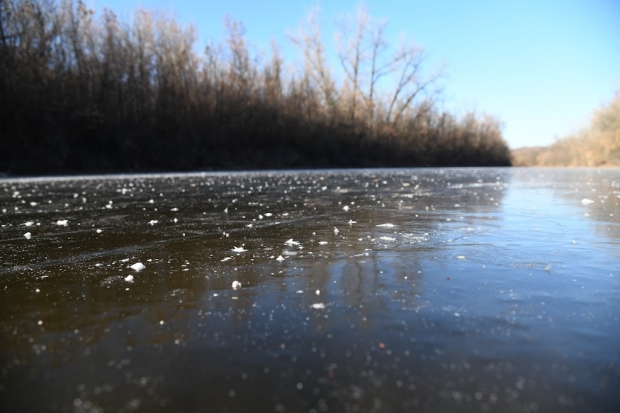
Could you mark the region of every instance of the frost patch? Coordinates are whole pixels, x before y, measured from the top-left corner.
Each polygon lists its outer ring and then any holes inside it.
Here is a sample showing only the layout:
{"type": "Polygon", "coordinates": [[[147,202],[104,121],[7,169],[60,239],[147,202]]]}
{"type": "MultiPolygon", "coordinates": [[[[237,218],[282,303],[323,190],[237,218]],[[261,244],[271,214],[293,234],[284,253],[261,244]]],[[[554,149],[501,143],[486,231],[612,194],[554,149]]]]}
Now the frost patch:
{"type": "Polygon", "coordinates": [[[140,262],[137,262],[129,267],[135,271],[140,271],[146,268],[145,265],[140,262]]]}

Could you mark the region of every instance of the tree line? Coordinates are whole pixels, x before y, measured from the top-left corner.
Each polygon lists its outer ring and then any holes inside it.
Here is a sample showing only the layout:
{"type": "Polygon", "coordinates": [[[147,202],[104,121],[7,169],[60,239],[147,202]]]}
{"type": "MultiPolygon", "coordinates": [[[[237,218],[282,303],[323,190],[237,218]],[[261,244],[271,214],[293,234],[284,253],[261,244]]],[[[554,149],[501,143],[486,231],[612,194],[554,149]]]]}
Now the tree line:
{"type": "Polygon", "coordinates": [[[124,21],[107,8],[98,16],[80,0],[0,0],[0,172],[17,174],[82,173],[258,168],[510,165],[510,152],[502,136],[500,123],[491,116],[472,113],[457,117],[438,108],[437,80],[441,74],[427,74],[423,69],[427,60],[423,50],[405,43],[392,48],[386,41],[386,23],[373,20],[363,9],[340,25],[336,42],[338,67],[330,67],[316,12],[311,14],[291,40],[298,47],[303,63],[296,67],[286,63],[277,44],[272,44],[270,53],[256,52],[248,44],[242,23],[226,18],[226,40],[208,44],[202,52],[196,52],[196,28],[182,25],[162,12],[138,9],[129,21],[124,21]]]}
{"type": "Polygon", "coordinates": [[[531,147],[518,149],[513,151],[513,161],[516,166],[557,166],[572,167],[585,166],[589,167],[620,166],[620,93],[616,92],[614,97],[609,103],[594,111],[591,117],[589,126],[575,133],[560,139],[551,145],[544,147],[531,147]]]}

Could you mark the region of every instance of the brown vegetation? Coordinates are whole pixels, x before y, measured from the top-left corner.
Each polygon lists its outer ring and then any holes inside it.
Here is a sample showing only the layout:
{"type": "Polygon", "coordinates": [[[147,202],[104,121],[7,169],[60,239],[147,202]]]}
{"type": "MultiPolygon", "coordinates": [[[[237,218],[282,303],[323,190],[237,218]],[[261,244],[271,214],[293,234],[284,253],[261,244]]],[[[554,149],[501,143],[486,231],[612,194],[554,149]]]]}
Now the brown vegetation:
{"type": "Polygon", "coordinates": [[[420,49],[404,46],[394,52],[384,41],[384,23],[376,24],[362,11],[354,23],[342,25],[340,39],[353,39],[337,45],[345,79],[338,82],[327,63],[315,15],[310,15],[307,26],[291,39],[301,49],[305,67],[295,70],[285,64],[275,44],[269,57],[249,52],[242,24],[226,19],[227,38],[224,44],[210,44],[201,55],[195,52],[196,31],[191,27],[184,27],[159,12],[138,10],[130,23],[122,21],[108,9],[98,18],[81,2],[45,0],[0,0],[0,171],[19,174],[76,173],[237,168],[269,168],[462,165],[509,165],[509,153],[497,121],[487,116],[479,117],[472,113],[460,118],[438,110],[432,89],[437,76],[424,76],[421,69],[425,57],[420,49]],[[388,92],[384,86],[388,78],[395,88],[388,92]]]}
{"type": "Polygon", "coordinates": [[[534,147],[517,149],[512,152],[514,166],[620,166],[620,93],[616,93],[615,98],[607,105],[597,110],[593,113],[589,127],[573,135],[564,138],[547,147],[534,147]]]}

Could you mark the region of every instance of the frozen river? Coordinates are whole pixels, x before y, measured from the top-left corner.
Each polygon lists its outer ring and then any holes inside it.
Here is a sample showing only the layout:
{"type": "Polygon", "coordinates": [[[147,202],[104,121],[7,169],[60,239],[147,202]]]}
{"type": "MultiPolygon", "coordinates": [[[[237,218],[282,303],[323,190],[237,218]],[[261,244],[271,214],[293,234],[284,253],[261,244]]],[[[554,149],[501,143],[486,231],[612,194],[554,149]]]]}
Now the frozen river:
{"type": "Polygon", "coordinates": [[[11,180],[0,179],[0,411],[121,412],[483,412],[620,412],[620,169],[416,169],[386,170],[191,174],[11,180]]]}

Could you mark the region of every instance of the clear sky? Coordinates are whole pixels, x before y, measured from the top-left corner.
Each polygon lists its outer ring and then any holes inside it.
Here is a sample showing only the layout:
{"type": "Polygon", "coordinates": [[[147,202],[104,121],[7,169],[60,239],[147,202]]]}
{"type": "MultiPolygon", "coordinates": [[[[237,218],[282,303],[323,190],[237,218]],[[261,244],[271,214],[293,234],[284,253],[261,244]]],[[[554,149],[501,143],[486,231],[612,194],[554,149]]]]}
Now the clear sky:
{"type": "Polygon", "coordinates": [[[309,0],[204,0],[182,1],[160,0],[86,0],[97,11],[106,6],[128,19],[138,7],[153,8],[172,12],[179,22],[196,25],[201,43],[221,40],[224,34],[223,23],[225,14],[245,24],[247,40],[259,48],[267,51],[272,40],[279,42],[287,61],[292,63],[300,58],[285,34],[295,32],[309,10],[319,5],[326,42],[331,42],[335,23],[345,15],[354,13],[362,3],[372,17],[388,20],[388,40],[395,42],[403,35],[425,49],[429,56],[427,69],[433,70],[445,63],[443,106],[451,111],[461,113],[474,109],[497,116],[504,124],[504,136],[511,148],[548,144],[587,125],[592,111],[611,100],[615,91],[620,91],[620,0],[368,0],[361,2],[354,0],[323,1],[309,0]]]}

